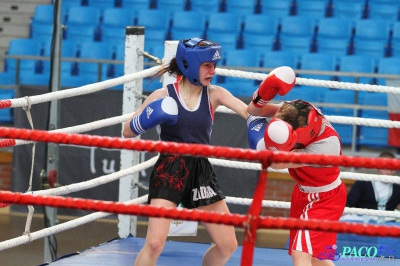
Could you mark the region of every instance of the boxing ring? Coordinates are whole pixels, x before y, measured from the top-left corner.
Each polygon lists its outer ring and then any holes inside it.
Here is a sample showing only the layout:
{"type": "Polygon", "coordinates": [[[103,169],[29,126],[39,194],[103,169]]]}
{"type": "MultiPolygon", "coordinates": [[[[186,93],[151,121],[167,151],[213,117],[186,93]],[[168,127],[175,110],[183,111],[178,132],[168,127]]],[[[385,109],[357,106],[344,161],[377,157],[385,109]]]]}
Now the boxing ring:
{"type": "MultiPolygon", "coordinates": [[[[317,230],[387,238],[400,238],[400,227],[394,226],[312,220],[302,220],[279,217],[261,216],[261,209],[267,207],[290,209],[290,203],[264,200],[267,177],[269,172],[287,173],[287,170],[277,171],[269,168],[270,162],[284,162],[303,163],[372,169],[389,169],[400,170],[400,159],[364,158],[345,156],[323,156],[292,154],[283,152],[261,151],[231,147],[168,143],[157,141],[80,134],[94,129],[124,123],[138,106],[141,92],[141,80],[154,74],[160,67],[156,66],[145,70],[132,70],[128,58],[138,61],[143,60],[144,33],[127,29],[125,75],[117,78],[76,88],[27,97],[0,101],[0,108],[23,108],[30,120],[29,111],[32,105],[93,93],[122,84],[124,85],[123,115],[116,117],[108,118],[76,126],[49,131],[0,127],[0,148],[39,143],[38,142],[92,147],[121,150],[121,170],[113,173],[90,180],[69,185],[36,191],[29,190],[24,193],[0,191],[0,201],[3,207],[12,204],[27,205],[29,210],[24,235],[0,242],[0,251],[24,244],[115,214],[119,217],[119,238],[84,251],[74,256],[61,257],[44,265],[124,265],[132,265],[135,257],[143,245],[144,239],[131,236],[135,234],[135,221],[131,221],[131,216],[161,217],[191,221],[226,224],[245,229],[243,241],[226,265],[290,265],[291,259],[286,250],[259,248],[254,245],[258,229],[294,229],[317,230]],[[247,214],[228,214],[210,213],[199,210],[174,209],[156,207],[145,204],[147,196],[138,197],[131,185],[138,182],[138,172],[151,167],[156,162],[156,157],[139,164],[132,151],[143,151],[161,153],[175,153],[198,156],[207,156],[213,165],[217,165],[260,172],[252,198],[227,197],[227,203],[249,206],[247,214]],[[88,215],[34,232],[30,232],[30,220],[34,211],[32,205],[83,210],[95,212],[88,215]],[[63,196],[78,191],[85,190],[120,179],[120,191],[119,202],[67,197],[63,196]]],[[[168,241],[156,265],[199,265],[203,254],[210,244],[188,243],[168,241]]],[[[400,93],[398,88],[298,78],[296,84],[354,90],[393,93],[400,93]]],[[[369,260],[380,265],[396,265],[397,258],[388,253],[368,257],[352,256],[342,257],[338,246],[337,252],[326,254],[326,258],[334,260],[336,265],[348,265],[350,259],[360,262],[369,260]]],[[[336,123],[393,128],[400,128],[400,122],[371,119],[333,116],[325,116],[331,122],[336,123]]],[[[394,176],[389,176],[360,173],[342,172],[341,179],[390,182],[400,184],[400,180],[394,176]]],[[[346,208],[345,214],[380,216],[400,219],[400,212],[346,208]]],[[[217,68],[217,75],[263,80],[267,74],[217,68]]],[[[169,58],[177,42],[166,42],[165,61],[169,58]]],[[[231,113],[229,109],[219,108],[219,112],[231,113]]],[[[168,77],[164,77],[164,82],[169,83],[168,77]]]]}

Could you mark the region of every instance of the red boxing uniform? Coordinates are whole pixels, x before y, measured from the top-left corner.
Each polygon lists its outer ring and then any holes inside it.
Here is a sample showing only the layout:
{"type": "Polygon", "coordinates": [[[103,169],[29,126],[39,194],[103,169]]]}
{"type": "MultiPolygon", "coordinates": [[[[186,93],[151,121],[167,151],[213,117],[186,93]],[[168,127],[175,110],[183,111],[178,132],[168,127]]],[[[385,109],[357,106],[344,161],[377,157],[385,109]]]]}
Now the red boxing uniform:
{"type": "MultiPolygon", "coordinates": [[[[298,168],[289,168],[289,175],[299,183],[295,187],[292,194],[290,213],[290,217],[307,220],[312,219],[324,219],[338,221],[342,215],[346,202],[346,187],[341,181],[339,175],[341,170],[337,167],[305,166],[298,168]]],[[[290,230],[290,237],[289,254],[294,250],[308,253],[315,257],[324,251],[326,247],[330,247],[336,244],[336,233],[307,230],[290,230]]],[[[341,155],[341,146],[339,137],[337,133],[325,118],[325,128],[321,134],[303,149],[298,152],[312,154],[341,155]]]]}

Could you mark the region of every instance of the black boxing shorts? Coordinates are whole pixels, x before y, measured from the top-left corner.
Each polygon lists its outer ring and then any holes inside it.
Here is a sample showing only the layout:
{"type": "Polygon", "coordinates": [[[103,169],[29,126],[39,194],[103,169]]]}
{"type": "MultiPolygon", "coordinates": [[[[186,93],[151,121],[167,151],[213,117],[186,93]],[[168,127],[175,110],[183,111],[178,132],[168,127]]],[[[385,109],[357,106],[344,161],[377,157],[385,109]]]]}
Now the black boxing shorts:
{"type": "Polygon", "coordinates": [[[204,157],[197,157],[177,155],[161,154],[154,167],[150,178],[148,204],[154,198],[159,198],[171,201],[177,204],[182,203],[184,207],[190,209],[208,205],[215,203],[225,198],[218,185],[217,178],[208,159],[204,157]]]}

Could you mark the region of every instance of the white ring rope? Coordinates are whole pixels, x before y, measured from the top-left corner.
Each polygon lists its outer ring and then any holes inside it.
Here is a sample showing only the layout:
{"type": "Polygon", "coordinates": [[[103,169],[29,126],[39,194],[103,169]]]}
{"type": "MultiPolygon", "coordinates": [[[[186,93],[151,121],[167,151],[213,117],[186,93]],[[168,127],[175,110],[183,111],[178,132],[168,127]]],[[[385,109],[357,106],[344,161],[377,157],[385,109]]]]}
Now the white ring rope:
{"type": "MultiPolygon", "coordinates": [[[[34,240],[40,239],[60,232],[74,228],[87,223],[92,222],[98,219],[111,215],[110,213],[102,212],[97,212],[85,216],[56,225],[28,234],[30,235],[25,235],[4,241],[0,243],[0,251],[31,242],[34,240]]],[[[144,204],[147,200],[147,195],[125,202],[127,204],[144,204]]]]}
{"type": "MultiPolygon", "coordinates": [[[[342,179],[354,180],[371,181],[376,181],[387,182],[391,183],[400,184],[400,178],[397,176],[386,175],[382,175],[363,173],[341,172],[339,177],[342,179]]],[[[222,159],[213,158],[209,158],[210,162],[215,165],[232,168],[251,170],[255,170],[259,171],[262,170],[261,164],[259,163],[244,162],[234,161],[222,159]]],[[[267,168],[269,172],[284,173],[288,173],[288,169],[282,170],[276,170],[271,168],[267,168]]]]}
{"type": "MultiPolygon", "coordinates": [[[[321,87],[333,88],[360,91],[382,92],[387,93],[400,94],[400,91],[398,87],[386,86],[377,85],[361,84],[354,83],[333,81],[302,78],[298,77],[296,80],[296,84],[301,85],[305,85],[321,87]]],[[[223,76],[229,76],[248,79],[264,80],[267,74],[228,69],[216,68],[216,74],[223,76]]]]}
{"type": "MultiPolygon", "coordinates": [[[[135,73],[130,74],[100,82],[87,85],[75,88],[67,89],[29,97],[31,105],[65,98],[78,96],[95,92],[99,91],[136,80],[145,78],[154,74],[159,70],[160,66],[157,66],[135,73]]],[[[16,99],[10,99],[11,103],[11,107],[24,107],[28,105],[26,98],[18,98],[16,99]]]]}

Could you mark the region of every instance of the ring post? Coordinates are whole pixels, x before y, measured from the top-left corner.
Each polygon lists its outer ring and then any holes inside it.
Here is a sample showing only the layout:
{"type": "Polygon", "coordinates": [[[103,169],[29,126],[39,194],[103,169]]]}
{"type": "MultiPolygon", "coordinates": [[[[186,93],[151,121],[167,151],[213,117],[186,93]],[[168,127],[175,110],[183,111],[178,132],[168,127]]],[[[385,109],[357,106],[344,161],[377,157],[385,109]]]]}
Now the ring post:
{"type": "MultiPolygon", "coordinates": [[[[144,36],[145,28],[142,26],[126,26],[125,50],[124,75],[135,73],[143,70],[143,57],[141,53],[144,49],[144,36]]],[[[132,113],[140,107],[142,103],[142,99],[138,96],[142,95],[142,78],[125,84],[123,90],[123,100],[122,115],[132,113]]],[[[138,188],[139,172],[121,178],[119,184],[119,201],[124,202],[138,197],[138,188]]],[[[118,234],[120,238],[125,238],[131,235],[136,236],[137,222],[137,216],[118,215],[118,234]]],[[[138,164],[140,155],[138,151],[126,150],[122,149],[120,155],[120,171],[138,164]]]]}

